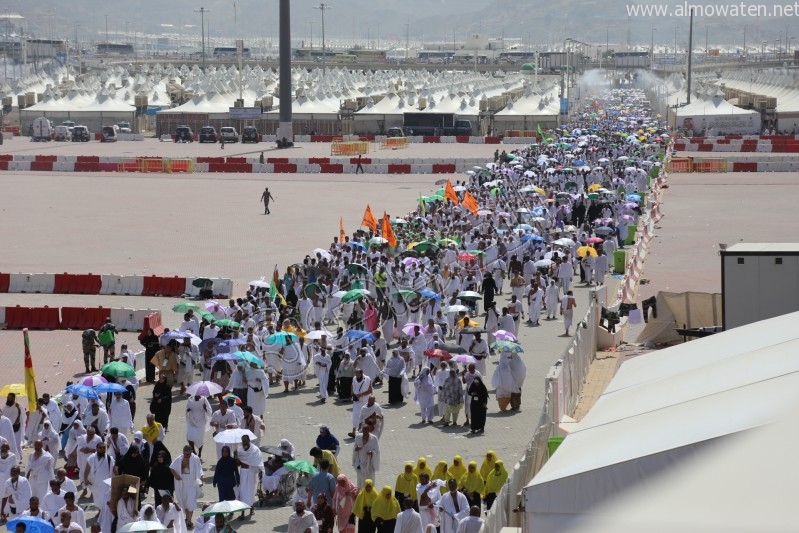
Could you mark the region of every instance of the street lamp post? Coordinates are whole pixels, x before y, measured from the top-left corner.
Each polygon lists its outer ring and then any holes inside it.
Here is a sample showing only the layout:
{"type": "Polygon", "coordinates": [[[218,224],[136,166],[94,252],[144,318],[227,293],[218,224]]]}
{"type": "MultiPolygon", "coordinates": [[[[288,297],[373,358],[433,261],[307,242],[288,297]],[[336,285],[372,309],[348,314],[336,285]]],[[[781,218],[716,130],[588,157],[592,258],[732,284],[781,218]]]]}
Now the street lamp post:
{"type": "Polygon", "coordinates": [[[323,72],[324,72],[326,61],[326,52],[325,29],[325,21],[324,17],[325,11],[332,8],[332,5],[321,2],[318,6],[314,6],[314,9],[320,9],[322,17],[322,53],[323,51],[322,66],[323,72]]]}
{"type": "Polygon", "coordinates": [[[109,53],[109,46],[108,25],[108,14],[105,14],[105,31],[106,51],[106,55],[110,54],[109,53]]]}
{"type": "Polygon", "coordinates": [[[203,72],[206,68],[206,54],[205,37],[205,33],[204,14],[210,12],[210,10],[203,7],[202,6],[199,10],[195,10],[195,13],[199,12],[201,15],[201,38],[202,54],[203,72]]]}
{"type": "Polygon", "coordinates": [[[655,30],[654,26],[652,26],[651,31],[651,35],[650,56],[650,69],[651,69],[654,63],[654,34],[655,30]]]}

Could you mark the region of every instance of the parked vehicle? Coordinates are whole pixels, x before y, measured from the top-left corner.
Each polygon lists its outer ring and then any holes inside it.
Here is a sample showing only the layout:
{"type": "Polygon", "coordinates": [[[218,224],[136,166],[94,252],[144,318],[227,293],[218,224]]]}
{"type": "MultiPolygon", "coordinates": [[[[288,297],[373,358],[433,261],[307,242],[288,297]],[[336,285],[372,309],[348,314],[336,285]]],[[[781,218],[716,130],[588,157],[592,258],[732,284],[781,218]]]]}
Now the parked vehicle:
{"type": "Polygon", "coordinates": [[[53,130],[52,124],[46,117],[39,117],[34,120],[31,126],[32,128],[31,136],[33,141],[49,142],[52,138],[53,130]]]}
{"type": "Polygon", "coordinates": [[[207,142],[212,143],[216,143],[218,140],[217,134],[215,128],[211,126],[205,126],[201,128],[199,135],[199,143],[205,143],[207,142]]]}
{"type": "Polygon", "coordinates": [[[55,126],[55,141],[71,141],[72,137],[72,127],[67,126],[63,125],[55,126]]]}
{"type": "Polygon", "coordinates": [[[220,130],[220,139],[226,143],[234,143],[238,142],[238,133],[234,127],[222,127],[220,130]]]}
{"type": "Polygon", "coordinates": [[[176,129],[175,138],[175,142],[194,142],[194,136],[193,132],[189,126],[178,126],[176,129]]]}
{"type": "Polygon", "coordinates": [[[427,136],[471,136],[473,131],[472,125],[469,120],[461,120],[453,113],[429,113],[422,112],[418,113],[404,113],[404,130],[406,135],[427,136]]]}
{"type": "Polygon", "coordinates": [[[82,125],[76,125],[72,131],[72,142],[90,142],[91,134],[87,127],[82,125]]]}
{"type": "Polygon", "coordinates": [[[118,139],[119,128],[115,125],[110,126],[103,126],[101,133],[102,133],[101,142],[116,142],[118,139]]]}
{"type": "Polygon", "coordinates": [[[387,137],[405,137],[405,133],[401,127],[391,127],[387,132],[387,137]]]}
{"type": "Polygon", "coordinates": [[[119,133],[132,133],[132,129],[130,123],[125,121],[123,121],[116,124],[117,128],[118,126],[119,133]]]}
{"type": "Polygon", "coordinates": [[[69,127],[71,132],[71,128],[73,128],[76,124],[74,121],[70,120],[66,120],[62,121],[61,125],[69,127]]]}
{"type": "Polygon", "coordinates": [[[247,126],[243,129],[242,138],[242,143],[252,142],[253,143],[259,143],[259,132],[255,126],[247,126]]]}

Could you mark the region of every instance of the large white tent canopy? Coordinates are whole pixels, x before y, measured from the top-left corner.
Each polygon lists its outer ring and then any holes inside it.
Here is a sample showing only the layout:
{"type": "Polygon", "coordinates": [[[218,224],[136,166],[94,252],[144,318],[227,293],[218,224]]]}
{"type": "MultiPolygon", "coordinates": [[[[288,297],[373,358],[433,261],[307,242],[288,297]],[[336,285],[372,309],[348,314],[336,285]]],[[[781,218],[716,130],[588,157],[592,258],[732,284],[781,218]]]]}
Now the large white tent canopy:
{"type": "Polygon", "coordinates": [[[592,513],[592,509],[613,497],[635,490],[639,485],[705,451],[710,450],[731,436],[772,422],[783,407],[793,401],[799,388],[799,335],[795,328],[799,313],[793,313],[637,357],[624,363],[594,407],[566,438],[554,455],[524,490],[525,506],[531,530],[537,533],[560,532],[592,513]]]}

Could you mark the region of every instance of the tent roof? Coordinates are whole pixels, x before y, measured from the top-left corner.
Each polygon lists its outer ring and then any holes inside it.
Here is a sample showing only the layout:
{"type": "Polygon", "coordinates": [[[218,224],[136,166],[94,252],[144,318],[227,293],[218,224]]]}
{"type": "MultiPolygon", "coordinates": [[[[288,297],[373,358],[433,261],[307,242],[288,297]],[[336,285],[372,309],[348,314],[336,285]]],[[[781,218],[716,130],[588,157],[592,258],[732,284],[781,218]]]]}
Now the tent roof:
{"type": "Polygon", "coordinates": [[[799,347],[799,337],[794,328],[799,313],[792,313],[638,357],[625,363],[589,413],[568,436],[555,454],[525,489],[527,512],[575,515],[683,460],[688,455],[718,439],[771,422],[776,412],[799,389],[799,359],[792,356],[799,347]]]}
{"type": "Polygon", "coordinates": [[[689,531],[699,533],[740,533],[754,531],[785,533],[795,531],[799,515],[793,500],[799,489],[799,471],[795,460],[795,444],[799,438],[799,426],[795,422],[799,412],[799,402],[794,401],[776,422],[731,438],[721,446],[699,455],[637,490],[635,494],[626,495],[598,508],[574,530],[569,529],[569,533],[670,533],[676,531],[689,531]]]}

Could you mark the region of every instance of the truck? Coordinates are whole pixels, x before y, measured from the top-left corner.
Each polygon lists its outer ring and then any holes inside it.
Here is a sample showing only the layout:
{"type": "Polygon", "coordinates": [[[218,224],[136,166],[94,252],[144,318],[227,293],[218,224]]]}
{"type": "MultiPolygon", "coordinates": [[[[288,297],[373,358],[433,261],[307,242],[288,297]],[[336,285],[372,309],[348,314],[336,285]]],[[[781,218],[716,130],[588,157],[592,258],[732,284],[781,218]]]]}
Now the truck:
{"type": "Polygon", "coordinates": [[[473,132],[472,122],[468,120],[460,119],[455,113],[431,113],[420,112],[416,113],[404,113],[403,126],[406,135],[411,136],[471,136],[473,132]]]}
{"type": "Polygon", "coordinates": [[[33,141],[42,142],[48,142],[52,139],[53,127],[49,119],[43,117],[35,118],[31,126],[31,136],[33,141]]]}

